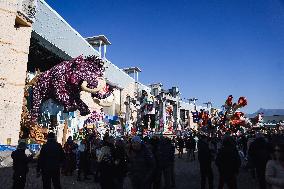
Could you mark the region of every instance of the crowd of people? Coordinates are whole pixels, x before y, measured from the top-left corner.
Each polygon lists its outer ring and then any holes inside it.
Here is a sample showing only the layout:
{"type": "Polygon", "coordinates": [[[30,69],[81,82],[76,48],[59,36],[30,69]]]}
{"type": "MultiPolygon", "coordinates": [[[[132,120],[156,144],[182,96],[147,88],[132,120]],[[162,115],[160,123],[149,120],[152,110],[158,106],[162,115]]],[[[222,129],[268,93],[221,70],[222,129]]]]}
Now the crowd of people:
{"type": "Polygon", "coordinates": [[[203,136],[199,137],[198,145],[198,158],[200,166],[201,182],[201,189],[205,189],[206,181],[208,180],[209,189],[213,189],[213,177],[212,162],[215,161],[215,165],[217,166],[219,179],[218,185],[218,189],[223,189],[225,184],[230,189],[237,189],[237,177],[241,166],[249,171],[252,175],[252,177],[257,179],[259,189],[266,189],[268,185],[273,189],[277,189],[284,188],[284,155],[283,136],[278,136],[264,135],[260,133],[256,133],[255,135],[247,135],[235,136],[225,135],[221,137],[211,137],[203,136]]]}
{"type": "MultiPolygon", "coordinates": [[[[77,180],[81,181],[93,179],[95,182],[99,183],[102,189],[106,189],[117,188],[122,189],[126,175],[130,178],[133,188],[138,189],[157,188],[161,188],[162,175],[166,183],[166,188],[174,187],[175,183],[174,176],[174,162],[175,148],[171,139],[163,136],[145,137],[135,136],[131,138],[119,137],[121,138],[115,138],[106,134],[102,140],[91,135],[82,140],[78,146],[70,136],[63,147],[56,142],[54,133],[49,133],[47,143],[42,146],[37,162],[37,168],[38,176],[42,175],[43,189],[51,188],[52,182],[54,189],[61,189],[60,178],[61,173],[67,176],[71,176],[77,173],[77,180]]],[[[31,158],[26,156],[24,151],[25,147],[25,143],[20,143],[17,150],[12,155],[14,162],[14,188],[20,189],[25,187],[26,176],[28,171],[27,167],[31,158]],[[21,152],[21,158],[19,155],[21,152]]]]}
{"type": "MultiPolygon", "coordinates": [[[[245,168],[257,179],[260,189],[265,189],[268,184],[274,189],[284,189],[284,149],[283,144],[279,138],[283,136],[265,136],[259,133],[252,135],[230,136],[229,134],[221,136],[212,136],[204,134],[196,133],[186,136],[168,136],[156,135],[143,137],[139,136],[115,138],[106,134],[102,140],[94,135],[89,135],[77,145],[70,136],[63,147],[56,142],[54,133],[49,133],[47,143],[42,146],[40,153],[37,159],[37,173],[42,179],[44,189],[50,189],[52,182],[54,189],[61,189],[60,178],[62,173],[67,176],[77,175],[78,182],[92,179],[95,183],[99,183],[102,189],[122,189],[126,176],[130,179],[133,189],[144,189],[175,188],[175,149],[178,153],[177,158],[184,158],[183,152],[186,148],[186,157],[190,161],[195,161],[195,153],[197,153],[200,167],[201,185],[201,189],[205,189],[208,182],[209,189],[214,189],[214,179],[213,162],[217,167],[219,180],[218,189],[223,189],[225,184],[230,189],[236,189],[238,184],[237,178],[241,165],[245,168]]],[[[14,173],[13,177],[15,189],[20,189],[25,187],[26,177],[28,170],[28,163],[34,158],[25,156],[25,143],[18,144],[18,149],[12,153],[14,173]]]]}

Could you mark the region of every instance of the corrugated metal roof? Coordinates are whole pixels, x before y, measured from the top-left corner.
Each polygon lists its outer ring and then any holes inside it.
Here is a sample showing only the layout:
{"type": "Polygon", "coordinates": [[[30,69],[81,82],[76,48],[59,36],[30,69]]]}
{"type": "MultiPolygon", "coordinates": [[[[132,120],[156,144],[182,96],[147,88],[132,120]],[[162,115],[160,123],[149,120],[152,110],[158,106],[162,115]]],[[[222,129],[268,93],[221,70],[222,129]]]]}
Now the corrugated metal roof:
{"type": "MultiPolygon", "coordinates": [[[[43,0],[38,0],[37,5],[37,12],[35,21],[33,25],[33,32],[36,34],[32,35],[38,39],[39,39],[39,43],[55,53],[61,57],[65,59],[82,55],[86,56],[93,55],[99,56],[99,52],[95,49],[74,29],[54,10],[43,0]],[[54,46],[52,49],[52,45],[54,46]]],[[[108,60],[104,59],[105,63],[107,67],[106,69],[105,76],[110,83],[114,84],[120,88],[125,88],[131,83],[135,82],[135,80],[108,60]]],[[[143,85],[143,89],[148,87],[143,85]]]]}
{"type": "Polygon", "coordinates": [[[82,54],[85,56],[94,55],[99,56],[99,53],[74,29],[54,10],[43,0],[38,0],[37,5],[37,11],[35,21],[33,24],[33,29],[36,33],[55,46],[60,49],[71,57],[76,57],[82,54]]]}

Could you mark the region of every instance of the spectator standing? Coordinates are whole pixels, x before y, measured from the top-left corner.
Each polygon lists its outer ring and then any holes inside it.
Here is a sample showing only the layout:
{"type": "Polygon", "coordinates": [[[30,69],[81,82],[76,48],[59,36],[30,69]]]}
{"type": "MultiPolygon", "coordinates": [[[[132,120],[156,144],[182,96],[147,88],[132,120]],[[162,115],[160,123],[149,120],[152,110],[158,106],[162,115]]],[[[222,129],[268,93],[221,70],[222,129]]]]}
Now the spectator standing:
{"type": "Polygon", "coordinates": [[[189,138],[190,142],[190,157],[193,162],[195,159],[195,154],[196,146],[196,142],[193,136],[189,138]]]}
{"type": "Polygon", "coordinates": [[[115,184],[117,189],[123,189],[123,185],[125,177],[126,177],[127,169],[127,160],[125,148],[123,141],[119,138],[117,138],[115,143],[114,162],[114,169],[115,177],[114,175],[115,180],[115,184]]]}
{"type": "Polygon", "coordinates": [[[66,159],[65,162],[64,168],[64,172],[66,176],[72,176],[74,171],[76,167],[76,150],[77,146],[73,141],[71,136],[69,136],[66,143],[65,144],[63,149],[64,149],[66,159]]]}
{"type": "Polygon", "coordinates": [[[181,158],[182,158],[183,154],[184,145],[184,141],[182,137],[181,136],[177,138],[178,152],[178,157],[181,158]]]}
{"type": "Polygon", "coordinates": [[[266,189],[265,175],[265,171],[266,165],[269,159],[270,159],[271,149],[269,144],[266,140],[262,134],[258,133],[256,134],[256,138],[251,144],[248,153],[250,159],[252,163],[253,168],[255,168],[256,174],[260,189],[266,189]]]}
{"type": "Polygon", "coordinates": [[[78,148],[79,158],[78,171],[78,175],[77,180],[80,181],[81,181],[81,175],[83,171],[84,176],[84,180],[88,180],[91,178],[88,178],[88,172],[89,170],[88,165],[89,167],[88,163],[89,157],[88,149],[86,144],[86,140],[84,139],[83,139],[80,144],[78,148]]]}
{"type": "Polygon", "coordinates": [[[219,176],[219,184],[218,189],[223,189],[224,185],[227,184],[228,188],[231,189],[237,189],[237,174],[238,174],[241,163],[241,161],[235,142],[232,137],[228,136],[225,136],[223,140],[222,146],[220,150],[217,155],[216,162],[217,168],[218,166],[219,176]]]}
{"type": "Polygon", "coordinates": [[[114,159],[111,153],[111,150],[109,146],[103,146],[101,149],[100,156],[99,154],[98,160],[99,166],[100,180],[100,184],[102,189],[108,189],[115,188],[114,177],[115,176],[114,171],[114,159]]]}
{"type": "Polygon", "coordinates": [[[174,184],[173,182],[172,184],[172,169],[171,171],[174,161],[174,155],[175,149],[173,144],[172,144],[170,139],[163,137],[161,137],[158,142],[157,147],[157,148],[154,153],[155,153],[156,161],[156,169],[154,185],[154,189],[160,189],[161,187],[162,174],[164,176],[165,186],[164,188],[166,189],[170,189],[174,184]]]}
{"type": "Polygon", "coordinates": [[[244,156],[245,158],[247,155],[247,146],[248,140],[245,134],[243,134],[240,140],[241,145],[244,156]]]}
{"type": "Polygon", "coordinates": [[[191,142],[189,137],[186,137],[184,141],[185,142],[185,146],[187,153],[187,158],[190,159],[190,142],[191,142]]]}
{"type": "Polygon", "coordinates": [[[209,189],[213,189],[213,173],[211,165],[212,161],[212,156],[211,152],[209,148],[208,139],[206,136],[201,136],[199,140],[198,141],[198,158],[200,166],[201,182],[201,189],[205,189],[206,181],[206,179],[208,179],[209,189]]]}
{"type": "Polygon", "coordinates": [[[273,160],[269,160],[266,166],[266,181],[271,187],[271,189],[283,189],[284,187],[284,146],[283,144],[279,144],[275,146],[274,151],[274,158],[273,160]]]}
{"type": "Polygon", "coordinates": [[[51,180],[55,189],[61,189],[60,178],[60,170],[64,162],[65,158],[64,152],[62,146],[56,141],[54,133],[49,133],[47,143],[42,146],[38,160],[38,170],[37,168],[38,174],[40,171],[42,175],[43,187],[45,189],[51,189],[51,180]]]}
{"type": "Polygon", "coordinates": [[[20,142],[16,150],[12,152],[11,156],[13,160],[13,171],[14,169],[13,178],[13,189],[23,189],[25,188],[26,180],[26,176],[29,170],[28,165],[28,164],[32,159],[33,158],[32,156],[28,157],[27,156],[25,153],[25,151],[27,147],[25,142],[20,142]]]}
{"type": "Polygon", "coordinates": [[[128,152],[129,164],[129,173],[130,179],[132,183],[133,189],[150,189],[151,187],[153,172],[155,168],[155,161],[154,157],[152,153],[143,143],[140,137],[136,136],[132,138],[132,139],[130,148],[128,152]]]}

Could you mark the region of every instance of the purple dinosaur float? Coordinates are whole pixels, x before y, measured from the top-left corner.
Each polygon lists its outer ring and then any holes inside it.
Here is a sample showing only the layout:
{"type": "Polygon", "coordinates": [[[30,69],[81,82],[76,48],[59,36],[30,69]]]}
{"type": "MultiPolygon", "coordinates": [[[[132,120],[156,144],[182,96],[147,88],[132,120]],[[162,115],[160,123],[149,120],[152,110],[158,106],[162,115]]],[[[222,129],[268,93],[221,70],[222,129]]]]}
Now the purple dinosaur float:
{"type": "Polygon", "coordinates": [[[31,111],[31,116],[32,122],[36,123],[39,116],[41,103],[51,98],[56,101],[63,106],[65,112],[70,112],[74,111],[79,110],[81,115],[86,115],[90,113],[88,106],[80,99],[80,92],[85,91],[91,93],[95,101],[99,103],[99,99],[104,99],[111,95],[112,95],[113,87],[106,85],[106,82],[103,77],[104,70],[105,70],[103,61],[99,57],[91,56],[83,59],[83,56],[80,56],[69,61],[64,61],[61,63],[42,73],[38,76],[36,85],[33,86],[33,99],[31,111]]]}

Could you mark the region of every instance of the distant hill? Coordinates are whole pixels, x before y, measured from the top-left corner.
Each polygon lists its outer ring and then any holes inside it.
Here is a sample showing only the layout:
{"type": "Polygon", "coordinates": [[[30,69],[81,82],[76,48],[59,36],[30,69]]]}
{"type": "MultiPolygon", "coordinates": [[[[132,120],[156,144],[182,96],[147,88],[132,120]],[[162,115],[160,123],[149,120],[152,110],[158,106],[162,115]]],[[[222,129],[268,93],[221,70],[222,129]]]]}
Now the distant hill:
{"type": "Polygon", "coordinates": [[[259,113],[263,113],[265,117],[266,116],[280,115],[284,115],[284,109],[266,109],[260,108],[259,110],[252,114],[247,114],[247,117],[254,117],[259,113]]]}

